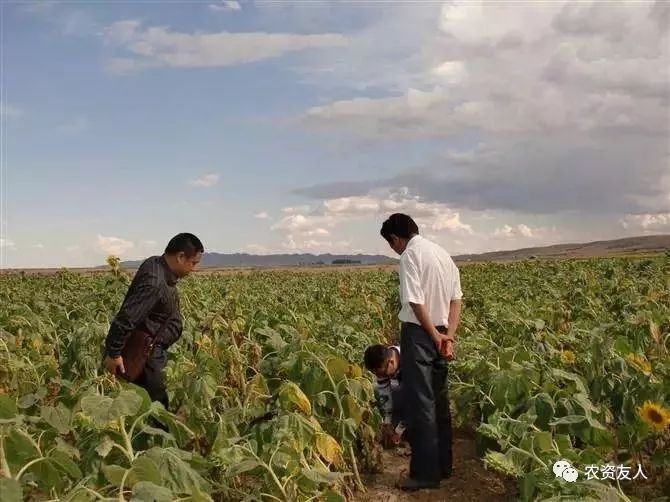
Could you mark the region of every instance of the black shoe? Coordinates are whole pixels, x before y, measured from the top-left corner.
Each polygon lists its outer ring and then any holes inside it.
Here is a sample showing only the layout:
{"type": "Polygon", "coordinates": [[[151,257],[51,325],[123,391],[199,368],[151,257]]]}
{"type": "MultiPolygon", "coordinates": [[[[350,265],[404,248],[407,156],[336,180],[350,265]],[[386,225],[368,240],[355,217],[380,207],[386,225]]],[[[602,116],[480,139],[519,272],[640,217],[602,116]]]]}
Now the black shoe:
{"type": "Polygon", "coordinates": [[[437,481],[418,480],[413,478],[408,478],[398,484],[399,488],[404,491],[415,491],[423,489],[435,489],[439,487],[439,482],[437,481]]]}

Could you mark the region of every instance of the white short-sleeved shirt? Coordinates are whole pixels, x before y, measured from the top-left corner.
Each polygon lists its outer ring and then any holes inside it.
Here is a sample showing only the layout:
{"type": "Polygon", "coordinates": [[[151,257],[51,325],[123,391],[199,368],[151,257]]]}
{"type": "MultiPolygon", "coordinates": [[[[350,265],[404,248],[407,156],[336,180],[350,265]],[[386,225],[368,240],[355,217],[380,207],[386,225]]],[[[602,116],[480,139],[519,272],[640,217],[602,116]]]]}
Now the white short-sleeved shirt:
{"type": "Polygon", "coordinates": [[[461,288],[459,270],[451,257],[442,247],[417,234],[409,241],[405,250],[401,255],[399,272],[401,308],[398,318],[403,322],[408,322],[420,324],[409,303],[421,304],[425,305],[431,320],[435,326],[447,326],[449,313],[450,302],[454,300],[460,300],[463,295],[461,288]]]}

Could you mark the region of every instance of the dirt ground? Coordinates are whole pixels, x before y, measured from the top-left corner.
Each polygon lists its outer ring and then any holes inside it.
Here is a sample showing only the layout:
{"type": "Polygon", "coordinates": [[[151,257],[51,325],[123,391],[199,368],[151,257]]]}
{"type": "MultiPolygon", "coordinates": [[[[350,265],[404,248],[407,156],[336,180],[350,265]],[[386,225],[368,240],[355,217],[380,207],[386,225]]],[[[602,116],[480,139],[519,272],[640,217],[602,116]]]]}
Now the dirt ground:
{"type": "Polygon", "coordinates": [[[383,474],[369,475],[362,478],[368,491],[356,497],[355,501],[393,502],[408,501],[431,502],[450,501],[467,502],[499,502],[515,500],[517,492],[515,483],[485,468],[482,460],[477,455],[473,436],[465,431],[455,429],[453,446],[454,460],[454,473],[449,479],[443,480],[439,489],[406,493],[395,487],[396,483],[406,477],[409,469],[409,448],[405,446],[390,450],[385,450],[383,454],[384,470],[383,474]]]}

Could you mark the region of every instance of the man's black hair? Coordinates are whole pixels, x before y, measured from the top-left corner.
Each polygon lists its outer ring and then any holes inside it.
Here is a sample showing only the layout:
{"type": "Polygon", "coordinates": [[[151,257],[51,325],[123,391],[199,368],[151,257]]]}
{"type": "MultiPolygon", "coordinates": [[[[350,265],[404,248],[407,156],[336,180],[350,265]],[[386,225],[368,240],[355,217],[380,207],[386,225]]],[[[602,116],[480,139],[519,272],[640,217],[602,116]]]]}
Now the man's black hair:
{"type": "Polygon", "coordinates": [[[368,347],[365,352],[364,357],[364,363],[366,368],[370,371],[374,372],[378,370],[383,366],[386,361],[388,352],[386,345],[377,344],[368,347]]]}
{"type": "Polygon", "coordinates": [[[204,247],[200,240],[194,235],[190,233],[180,233],[172,238],[165,249],[165,253],[169,255],[174,255],[184,251],[186,256],[190,258],[194,256],[198,253],[204,253],[204,247]]]}
{"type": "Polygon", "coordinates": [[[408,239],[414,235],[420,233],[417,225],[411,217],[405,214],[399,213],[393,213],[383,224],[380,233],[391,244],[391,235],[393,234],[398,237],[408,239]]]}

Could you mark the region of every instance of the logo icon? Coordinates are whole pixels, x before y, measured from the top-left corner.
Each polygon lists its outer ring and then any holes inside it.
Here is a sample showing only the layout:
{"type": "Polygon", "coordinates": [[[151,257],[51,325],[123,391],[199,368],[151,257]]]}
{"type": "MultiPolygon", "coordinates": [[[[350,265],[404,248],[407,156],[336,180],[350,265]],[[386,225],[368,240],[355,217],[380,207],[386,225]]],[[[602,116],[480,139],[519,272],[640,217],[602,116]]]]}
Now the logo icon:
{"type": "Polygon", "coordinates": [[[553,471],[556,477],[559,477],[566,481],[571,483],[574,482],[578,479],[578,471],[566,460],[559,460],[554,463],[553,467],[553,471]]]}

